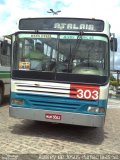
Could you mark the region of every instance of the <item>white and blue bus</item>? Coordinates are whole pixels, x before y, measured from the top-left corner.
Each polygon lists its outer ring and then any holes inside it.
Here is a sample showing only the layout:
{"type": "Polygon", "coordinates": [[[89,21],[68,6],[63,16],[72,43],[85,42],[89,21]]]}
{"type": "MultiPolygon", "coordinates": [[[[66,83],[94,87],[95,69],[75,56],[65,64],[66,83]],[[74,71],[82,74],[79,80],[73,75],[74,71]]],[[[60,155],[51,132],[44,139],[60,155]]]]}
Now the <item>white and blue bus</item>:
{"type": "Polygon", "coordinates": [[[9,96],[10,94],[10,60],[11,44],[11,40],[9,36],[8,37],[6,36],[2,36],[0,39],[0,105],[1,105],[5,97],[5,96],[9,96]]]}
{"type": "Polygon", "coordinates": [[[10,116],[18,118],[42,121],[62,123],[95,127],[101,127],[104,125],[107,107],[110,71],[110,51],[117,51],[117,38],[111,37],[110,28],[110,24],[106,21],[98,19],[51,17],[46,17],[44,18],[24,18],[19,20],[19,31],[12,35],[12,57],[11,64],[12,62],[11,77],[11,102],[9,110],[10,112],[10,116]]]}

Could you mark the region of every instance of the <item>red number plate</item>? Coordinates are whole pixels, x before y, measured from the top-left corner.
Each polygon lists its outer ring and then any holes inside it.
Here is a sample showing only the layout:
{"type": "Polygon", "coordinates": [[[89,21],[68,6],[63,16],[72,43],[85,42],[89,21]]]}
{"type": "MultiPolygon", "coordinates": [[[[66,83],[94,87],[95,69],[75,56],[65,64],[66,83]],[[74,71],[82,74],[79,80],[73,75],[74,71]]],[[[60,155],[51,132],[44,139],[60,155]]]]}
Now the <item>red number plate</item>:
{"type": "Polygon", "coordinates": [[[45,116],[46,119],[57,120],[61,120],[61,115],[58,114],[54,114],[46,113],[45,116]]]}

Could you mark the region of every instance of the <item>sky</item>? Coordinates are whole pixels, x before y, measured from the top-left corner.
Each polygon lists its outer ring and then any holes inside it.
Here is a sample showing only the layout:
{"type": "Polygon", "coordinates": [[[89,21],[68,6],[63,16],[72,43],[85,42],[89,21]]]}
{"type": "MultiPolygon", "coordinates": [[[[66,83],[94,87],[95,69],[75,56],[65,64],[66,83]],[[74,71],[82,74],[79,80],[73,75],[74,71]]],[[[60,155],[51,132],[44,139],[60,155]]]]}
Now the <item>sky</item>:
{"type": "Polygon", "coordinates": [[[111,67],[113,67],[112,65],[114,64],[114,69],[116,69],[120,70],[120,0],[13,0],[15,1],[9,0],[0,0],[0,36],[9,34],[13,33],[18,30],[18,22],[20,18],[37,17],[50,16],[54,16],[50,13],[46,12],[50,10],[48,9],[53,9],[54,11],[61,10],[61,11],[58,16],[72,17],[89,18],[98,18],[108,20],[111,25],[111,33],[115,33],[116,37],[117,39],[118,37],[118,51],[114,54],[114,58],[115,62],[113,63],[113,54],[111,57],[111,67]]]}

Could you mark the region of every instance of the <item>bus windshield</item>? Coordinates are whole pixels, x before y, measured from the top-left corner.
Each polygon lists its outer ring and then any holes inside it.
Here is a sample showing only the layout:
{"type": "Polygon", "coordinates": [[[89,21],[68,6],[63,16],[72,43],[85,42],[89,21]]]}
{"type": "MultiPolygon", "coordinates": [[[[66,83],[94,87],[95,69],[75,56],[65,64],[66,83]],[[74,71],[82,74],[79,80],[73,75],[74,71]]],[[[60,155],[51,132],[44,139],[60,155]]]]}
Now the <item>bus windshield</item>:
{"type": "Polygon", "coordinates": [[[14,50],[17,54],[14,55],[14,59],[13,64],[15,70],[23,70],[47,72],[62,73],[76,74],[93,75],[107,76],[108,74],[108,41],[107,37],[98,35],[79,35],[70,33],[68,34],[59,34],[59,35],[55,33],[50,34],[46,34],[40,33],[42,34],[24,33],[19,33],[16,35],[16,39],[14,43],[14,50]]]}

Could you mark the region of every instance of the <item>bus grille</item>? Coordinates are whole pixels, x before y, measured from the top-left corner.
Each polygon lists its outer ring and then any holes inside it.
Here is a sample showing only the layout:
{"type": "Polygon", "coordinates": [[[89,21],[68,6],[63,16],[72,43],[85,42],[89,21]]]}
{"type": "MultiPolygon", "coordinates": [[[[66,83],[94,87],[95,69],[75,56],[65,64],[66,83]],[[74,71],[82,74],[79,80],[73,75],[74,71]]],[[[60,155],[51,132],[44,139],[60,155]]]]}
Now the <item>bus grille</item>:
{"type": "Polygon", "coordinates": [[[16,98],[24,99],[25,101],[25,105],[22,107],[38,109],[51,110],[59,111],[74,112],[80,112],[81,109],[84,110],[86,106],[87,108],[87,102],[90,106],[90,103],[95,105],[98,102],[94,101],[90,101],[82,100],[70,97],[70,91],[69,87],[68,87],[64,85],[64,88],[63,88],[60,86],[44,86],[41,87],[39,86],[28,85],[16,84],[16,92],[14,96],[16,98]]]}

